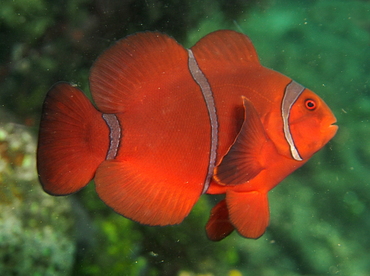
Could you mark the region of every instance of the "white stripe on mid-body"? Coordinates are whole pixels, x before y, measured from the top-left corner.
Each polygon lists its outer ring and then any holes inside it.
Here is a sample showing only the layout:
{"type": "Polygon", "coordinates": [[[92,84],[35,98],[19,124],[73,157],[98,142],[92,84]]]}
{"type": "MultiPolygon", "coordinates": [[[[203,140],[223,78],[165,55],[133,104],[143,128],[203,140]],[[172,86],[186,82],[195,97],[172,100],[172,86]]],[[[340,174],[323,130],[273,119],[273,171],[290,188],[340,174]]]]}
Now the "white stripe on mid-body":
{"type": "Polygon", "coordinates": [[[117,118],[116,115],[112,114],[103,114],[102,116],[108,126],[110,131],[109,138],[110,138],[109,147],[106,158],[106,160],[114,159],[117,155],[121,137],[121,127],[117,118]]]}
{"type": "Polygon", "coordinates": [[[218,119],[216,111],[216,107],[213,95],[212,90],[208,81],[203,73],[199,67],[195,58],[192,51],[188,48],[188,53],[189,57],[188,64],[190,72],[192,76],[195,81],[199,86],[203,95],[207,108],[209,116],[211,128],[211,143],[208,170],[203,189],[202,194],[206,193],[209,187],[212,178],[217,156],[218,136],[218,119]]]}
{"type": "Polygon", "coordinates": [[[303,160],[299,154],[299,153],[294,143],[294,141],[290,131],[289,123],[289,119],[290,111],[292,106],[304,90],[305,88],[301,85],[292,80],[286,87],[282,102],[282,106],[281,108],[283,123],[283,127],[285,138],[287,141],[289,145],[292,157],[296,160],[298,161],[302,161],[303,160]]]}

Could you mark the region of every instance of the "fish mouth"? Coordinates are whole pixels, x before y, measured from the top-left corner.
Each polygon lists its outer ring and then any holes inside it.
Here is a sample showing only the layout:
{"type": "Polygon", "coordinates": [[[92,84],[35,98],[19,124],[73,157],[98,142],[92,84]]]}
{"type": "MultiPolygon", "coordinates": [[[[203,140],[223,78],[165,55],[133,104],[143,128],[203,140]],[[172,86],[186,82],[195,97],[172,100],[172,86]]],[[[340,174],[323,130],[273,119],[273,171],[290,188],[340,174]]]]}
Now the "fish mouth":
{"type": "Polygon", "coordinates": [[[337,121],[337,120],[333,113],[326,115],[326,117],[321,123],[321,135],[323,135],[324,140],[324,144],[325,144],[334,137],[337,132],[338,128],[338,125],[336,125],[337,121]]]}
{"type": "Polygon", "coordinates": [[[337,121],[338,120],[334,117],[332,121],[332,122],[329,123],[329,127],[334,127],[338,128],[338,125],[336,125],[337,121]]]}
{"type": "Polygon", "coordinates": [[[327,131],[329,135],[329,139],[327,140],[329,140],[334,137],[337,132],[338,128],[339,128],[337,124],[336,126],[337,120],[335,120],[329,124],[328,129],[327,131]]]}
{"type": "Polygon", "coordinates": [[[329,122],[329,127],[334,127],[338,128],[337,124],[336,126],[337,120],[335,117],[330,121],[332,122],[329,122]]]}

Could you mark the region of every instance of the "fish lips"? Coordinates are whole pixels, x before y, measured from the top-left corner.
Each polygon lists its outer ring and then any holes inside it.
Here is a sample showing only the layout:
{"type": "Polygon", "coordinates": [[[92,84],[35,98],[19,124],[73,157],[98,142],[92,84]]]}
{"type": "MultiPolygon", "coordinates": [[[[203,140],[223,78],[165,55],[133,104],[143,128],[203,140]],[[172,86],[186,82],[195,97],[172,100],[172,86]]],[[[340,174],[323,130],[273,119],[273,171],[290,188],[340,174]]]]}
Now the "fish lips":
{"type": "Polygon", "coordinates": [[[333,116],[334,118],[326,125],[328,126],[323,128],[324,135],[326,136],[324,143],[325,144],[331,140],[336,134],[338,130],[338,125],[336,125],[337,121],[335,117],[333,116]]]}

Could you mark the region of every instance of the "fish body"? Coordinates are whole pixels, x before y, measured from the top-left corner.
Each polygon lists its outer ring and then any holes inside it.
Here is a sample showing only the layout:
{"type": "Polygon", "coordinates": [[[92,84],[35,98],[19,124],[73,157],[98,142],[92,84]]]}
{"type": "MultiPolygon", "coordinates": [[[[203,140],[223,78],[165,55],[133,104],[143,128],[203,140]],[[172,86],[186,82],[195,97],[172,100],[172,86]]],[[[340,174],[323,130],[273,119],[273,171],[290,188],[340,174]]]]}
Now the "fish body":
{"type": "Polygon", "coordinates": [[[334,136],[337,129],[335,117],[325,103],[316,94],[285,76],[261,65],[253,45],[247,36],[233,31],[222,30],[209,34],[189,49],[185,49],[173,39],[163,34],[152,32],[139,33],[120,40],[101,55],[93,65],[90,75],[90,88],[96,109],[78,88],[67,83],[58,83],[51,88],[46,97],[41,120],[37,158],[40,180],[46,192],[56,195],[63,195],[76,192],[94,178],[97,193],[104,202],[121,215],[143,224],[154,225],[178,224],[186,217],[202,194],[226,194],[225,198],[213,208],[206,228],[208,237],[212,240],[220,240],[228,235],[235,229],[244,237],[257,238],[263,234],[269,222],[267,193],[288,175],[301,166],[334,136]]]}

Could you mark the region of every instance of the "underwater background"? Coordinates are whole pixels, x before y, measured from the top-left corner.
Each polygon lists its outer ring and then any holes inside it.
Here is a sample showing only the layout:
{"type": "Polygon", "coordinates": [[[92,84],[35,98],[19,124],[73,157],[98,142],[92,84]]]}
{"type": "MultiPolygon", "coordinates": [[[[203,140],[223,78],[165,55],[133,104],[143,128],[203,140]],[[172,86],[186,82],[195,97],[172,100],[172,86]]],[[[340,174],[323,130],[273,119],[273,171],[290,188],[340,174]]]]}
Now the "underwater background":
{"type": "Polygon", "coordinates": [[[230,276],[251,275],[271,276],[322,275],[369,275],[370,271],[370,140],[370,94],[369,90],[370,70],[370,1],[326,0],[299,1],[295,0],[244,0],[167,1],[159,0],[48,0],[2,0],[0,4],[0,275],[177,275],[182,276],[207,275],[226,275],[230,276]],[[320,95],[332,109],[338,119],[339,131],[332,141],[306,164],[269,193],[271,221],[266,233],[257,240],[248,240],[234,233],[220,242],[211,242],[206,237],[204,227],[214,200],[204,195],[183,223],[177,226],[159,227],[142,226],[111,211],[97,196],[92,185],[74,195],[66,197],[53,197],[44,193],[37,179],[35,155],[38,127],[43,99],[51,85],[62,80],[78,84],[83,91],[88,92],[88,76],[90,67],[99,54],[117,40],[138,31],[157,30],[173,36],[180,44],[189,47],[206,34],[219,29],[232,29],[244,33],[252,39],[263,65],[285,74],[320,95]]]}

